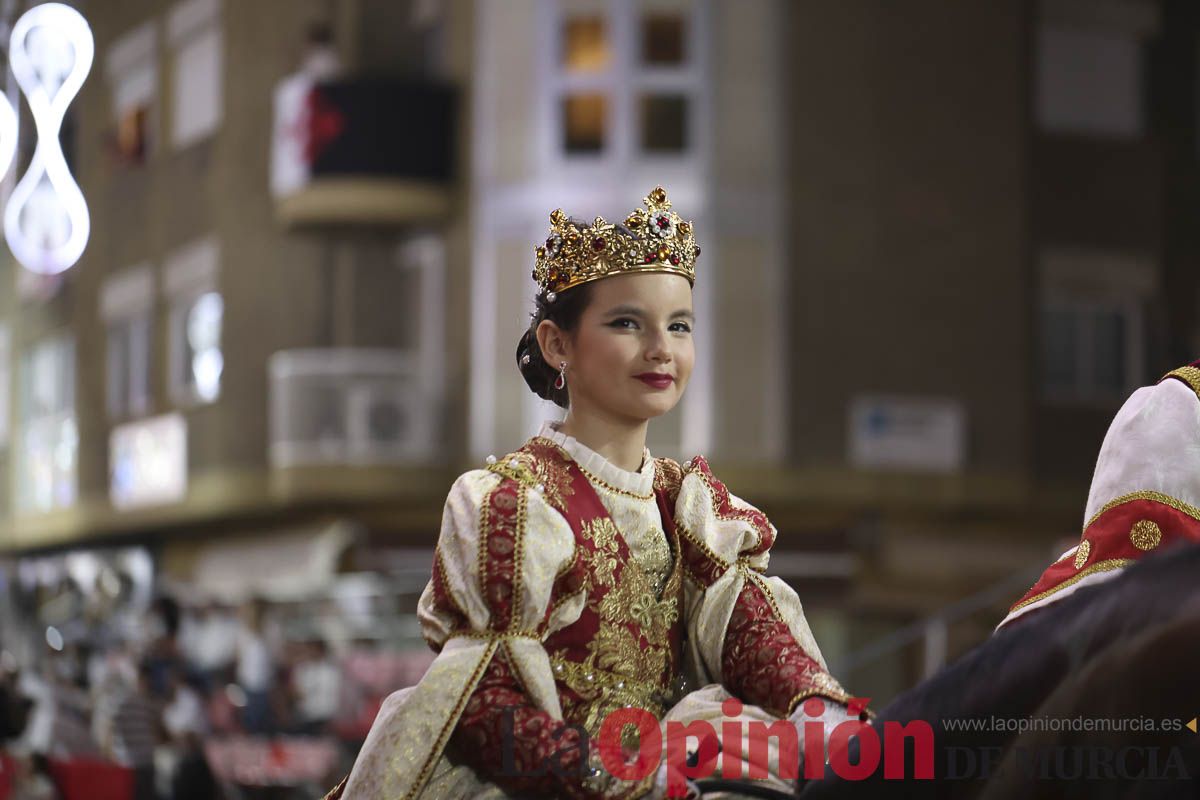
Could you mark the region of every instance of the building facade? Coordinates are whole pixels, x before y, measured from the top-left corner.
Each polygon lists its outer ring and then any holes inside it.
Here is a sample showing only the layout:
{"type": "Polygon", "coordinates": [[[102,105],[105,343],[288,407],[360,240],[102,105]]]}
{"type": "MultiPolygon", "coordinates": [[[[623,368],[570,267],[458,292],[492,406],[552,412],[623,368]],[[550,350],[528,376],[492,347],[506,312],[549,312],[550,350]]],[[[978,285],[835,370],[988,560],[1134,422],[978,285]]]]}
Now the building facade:
{"type": "Polygon", "coordinates": [[[1108,421],[1128,392],[1186,357],[1197,341],[1195,303],[1195,72],[1196,14],[1184,3],[1129,0],[963,3],[793,3],[780,0],[359,0],[336,4],[314,0],[109,0],[79,5],[96,33],[96,68],[73,107],[67,148],[92,213],[93,236],[81,263],[59,280],[36,279],[5,263],[0,397],[7,453],[0,545],[14,555],[139,541],[154,547],[162,571],[186,579],[274,540],[351,534],[356,544],[325,567],[423,570],[448,486],[458,472],[517,446],[556,410],[527,392],[512,357],[533,297],[532,244],[544,237],[549,209],[619,220],[658,182],[704,242],[696,287],[698,364],[684,403],[651,428],[655,455],[707,454],[734,491],[765,508],[781,532],[774,567],[800,587],[818,637],[858,691],[885,698],[985,634],[1061,539],[1076,536],[1092,464],[1108,421]],[[340,182],[315,176],[298,192],[272,190],[279,149],[297,145],[280,116],[281,85],[310,68],[322,80],[366,83],[369,77],[448,88],[453,96],[453,179],[440,183],[387,174],[340,182]],[[998,585],[946,624],[935,618],[951,604],[998,585]]]}

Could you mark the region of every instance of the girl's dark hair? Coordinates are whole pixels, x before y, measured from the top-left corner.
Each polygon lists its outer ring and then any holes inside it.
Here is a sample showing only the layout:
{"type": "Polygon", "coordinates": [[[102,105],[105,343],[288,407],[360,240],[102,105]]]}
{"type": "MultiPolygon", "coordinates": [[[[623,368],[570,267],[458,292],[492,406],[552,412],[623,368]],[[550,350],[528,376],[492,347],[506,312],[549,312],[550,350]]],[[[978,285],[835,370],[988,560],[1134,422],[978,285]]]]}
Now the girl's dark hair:
{"type": "Polygon", "coordinates": [[[536,335],[536,329],[543,320],[550,320],[566,333],[571,334],[576,330],[583,312],[591,301],[592,283],[585,283],[558,293],[553,303],[547,301],[544,292],[535,296],[535,310],[531,315],[531,323],[520,339],[516,349],[516,358],[519,370],[530,389],[541,398],[550,400],[564,409],[568,407],[569,397],[567,388],[555,389],[554,384],[558,377],[558,365],[550,365],[543,356],[536,335]]]}

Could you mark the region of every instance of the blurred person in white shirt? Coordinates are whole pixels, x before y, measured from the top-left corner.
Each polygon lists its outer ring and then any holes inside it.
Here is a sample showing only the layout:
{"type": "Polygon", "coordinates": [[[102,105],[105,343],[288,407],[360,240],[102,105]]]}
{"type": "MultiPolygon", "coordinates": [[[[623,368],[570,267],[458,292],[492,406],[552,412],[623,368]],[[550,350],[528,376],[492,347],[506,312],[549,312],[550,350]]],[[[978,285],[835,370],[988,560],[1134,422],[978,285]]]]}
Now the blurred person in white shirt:
{"type": "Polygon", "coordinates": [[[215,602],[209,602],[195,609],[185,629],[186,635],[181,633],[182,645],[188,662],[206,681],[208,688],[213,688],[224,671],[238,660],[238,640],[240,625],[235,615],[215,602]]]}
{"type": "Polygon", "coordinates": [[[240,615],[242,624],[237,637],[236,681],[246,696],[242,717],[242,724],[248,734],[269,734],[274,732],[274,721],[271,706],[271,693],[274,683],[275,664],[264,632],[266,605],[264,601],[256,599],[243,604],[240,615]]]}
{"type": "Polygon", "coordinates": [[[209,800],[216,795],[216,785],[205,758],[203,746],[209,727],[204,701],[200,693],[188,684],[182,671],[176,670],[170,675],[170,688],[167,705],[163,708],[162,723],[168,738],[168,753],[164,760],[169,778],[166,783],[169,787],[168,797],[172,800],[209,800]]]}
{"type": "Polygon", "coordinates": [[[292,688],[298,702],[297,732],[308,735],[324,735],[341,707],[342,685],[343,681],[340,667],[324,639],[315,639],[307,645],[304,659],[295,665],[292,675],[292,688]]]}

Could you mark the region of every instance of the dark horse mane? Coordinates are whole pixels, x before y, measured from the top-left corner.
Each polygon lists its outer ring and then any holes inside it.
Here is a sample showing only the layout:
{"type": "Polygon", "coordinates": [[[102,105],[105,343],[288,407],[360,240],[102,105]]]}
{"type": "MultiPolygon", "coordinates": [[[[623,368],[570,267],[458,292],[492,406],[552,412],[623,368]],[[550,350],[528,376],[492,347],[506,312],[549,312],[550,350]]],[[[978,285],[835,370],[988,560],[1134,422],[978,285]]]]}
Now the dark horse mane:
{"type": "MultiPolygon", "coordinates": [[[[931,678],[900,696],[880,713],[873,726],[884,733],[888,722],[926,721],[933,727],[935,780],[884,780],[882,764],[867,781],[842,780],[828,770],[825,780],[810,781],[799,795],[806,800],[870,797],[1005,798],[1198,797],[1192,778],[1200,776],[1200,735],[1185,728],[1152,731],[1129,729],[1143,720],[1190,720],[1200,714],[1200,683],[1195,678],[1200,662],[1200,545],[1182,545],[1152,554],[1107,582],[1079,589],[1069,597],[1017,620],[931,678]],[[1107,730],[948,730],[946,720],[993,719],[1039,718],[1113,720],[1107,730]]],[[[912,743],[905,752],[905,776],[913,775],[912,743]]],[[[850,746],[851,760],[857,760],[857,746],[850,746]]]]}

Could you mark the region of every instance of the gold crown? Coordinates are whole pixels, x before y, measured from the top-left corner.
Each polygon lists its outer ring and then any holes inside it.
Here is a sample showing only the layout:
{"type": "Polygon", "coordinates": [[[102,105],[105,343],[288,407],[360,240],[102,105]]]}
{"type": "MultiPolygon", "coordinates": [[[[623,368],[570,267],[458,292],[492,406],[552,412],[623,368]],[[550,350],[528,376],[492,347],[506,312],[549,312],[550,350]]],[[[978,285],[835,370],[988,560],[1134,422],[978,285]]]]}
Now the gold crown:
{"type": "Polygon", "coordinates": [[[694,285],[695,263],[701,249],[696,244],[691,223],[683,220],[673,211],[664,189],[659,185],[642,201],[645,207],[634,210],[621,225],[609,223],[597,216],[591,225],[569,219],[560,208],[550,214],[551,232],[544,245],[536,247],[536,262],[532,275],[542,292],[561,292],[583,283],[617,274],[647,272],[680,274],[694,285]]]}

